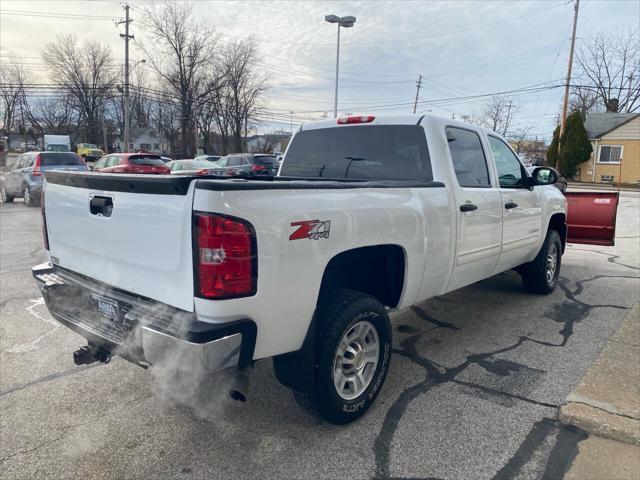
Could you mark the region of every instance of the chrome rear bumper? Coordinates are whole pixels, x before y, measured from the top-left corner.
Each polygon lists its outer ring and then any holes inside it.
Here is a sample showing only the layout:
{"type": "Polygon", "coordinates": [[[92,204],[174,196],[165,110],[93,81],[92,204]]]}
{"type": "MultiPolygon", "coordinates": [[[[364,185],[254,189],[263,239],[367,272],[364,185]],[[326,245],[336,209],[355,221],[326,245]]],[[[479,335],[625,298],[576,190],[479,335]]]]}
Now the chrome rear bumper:
{"type": "Polygon", "coordinates": [[[252,360],[256,334],[255,324],[248,319],[219,324],[200,322],[194,313],[185,311],[111,287],[91,279],[47,263],[33,267],[32,273],[41,291],[49,312],[58,321],[84,337],[89,343],[144,367],[165,362],[179,362],[210,372],[249,364],[252,360]],[[103,298],[113,302],[116,313],[108,317],[99,312],[96,298],[103,298]]]}

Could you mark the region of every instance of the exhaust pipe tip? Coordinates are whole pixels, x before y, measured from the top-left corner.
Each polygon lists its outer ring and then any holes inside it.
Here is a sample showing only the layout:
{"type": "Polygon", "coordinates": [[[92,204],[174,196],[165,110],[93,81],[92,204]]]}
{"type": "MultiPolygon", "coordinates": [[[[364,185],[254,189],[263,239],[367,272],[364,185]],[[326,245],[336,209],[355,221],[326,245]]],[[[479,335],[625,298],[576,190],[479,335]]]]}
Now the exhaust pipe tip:
{"type": "Polygon", "coordinates": [[[249,385],[250,375],[253,366],[252,364],[245,367],[239,368],[234,379],[233,378],[233,383],[229,393],[230,398],[236,401],[242,402],[246,402],[249,385]]]}
{"type": "Polygon", "coordinates": [[[87,365],[99,361],[106,364],[110,362],[112,356],[111,352],[94,345],[89,344],[73,352],[73,360],[75,365],[87,365]]]}

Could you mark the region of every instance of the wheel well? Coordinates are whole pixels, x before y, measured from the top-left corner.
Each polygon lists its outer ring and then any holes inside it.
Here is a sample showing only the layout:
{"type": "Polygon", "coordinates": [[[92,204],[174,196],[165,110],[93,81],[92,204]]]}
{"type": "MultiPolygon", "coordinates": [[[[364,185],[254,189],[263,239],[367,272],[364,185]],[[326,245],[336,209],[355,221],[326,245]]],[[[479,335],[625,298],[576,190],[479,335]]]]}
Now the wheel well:
{"type": "Polygon", "coordinates": [[[331,259],[324,272],[319,297],[328,290],[341,289],[350,289],[369,294],[379,300],[383,305],[394,308],[398,305],[404,284],[405,264],[405,257],[404,250],[399,245],[378,245],[353,249],[340,253],[331,259]]]}
{"type": "Polygon", "coordinates": [[[548,229],[552,229],[557,231],[560,236],[562,244],[562,248],[563,254],[565,249],[567,236],[567,232],[566,215],[563,213],[557,213],[552,216],[550,220],[548,229]]]}

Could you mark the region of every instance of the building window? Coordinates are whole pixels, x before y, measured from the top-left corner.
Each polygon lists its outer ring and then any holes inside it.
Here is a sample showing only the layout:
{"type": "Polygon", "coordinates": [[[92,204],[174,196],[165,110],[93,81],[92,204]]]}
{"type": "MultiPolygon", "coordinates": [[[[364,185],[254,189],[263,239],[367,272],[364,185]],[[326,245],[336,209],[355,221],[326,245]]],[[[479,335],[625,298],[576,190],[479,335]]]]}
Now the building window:
{"type": "Polygon", "coordinates": [[[606,146],[602,145],[604,146],[600,146],[600,152],[599,156],[598,163],[617,164],[621,163],[622,157],[622,146],[606,146]]]}
{"type": "Polygon", "coordinates": [[[610,175],[602,175],[601,178],[601,182],[612,183],[613,183],[614,179],[614,176],[610,175]]]}
{"type": "Polygon", "coordinates": [[[140,150],[144,152],[147,152],[151,150],[151,146],[150,144],[142,143],[140,145],[140,150]]]}
{"type": "Polygon", "coordinates": [[[154,150],[158,150],[160,149],[160,145],[161,144],[157,143],[152,144],[154,145],[154,150]]]}

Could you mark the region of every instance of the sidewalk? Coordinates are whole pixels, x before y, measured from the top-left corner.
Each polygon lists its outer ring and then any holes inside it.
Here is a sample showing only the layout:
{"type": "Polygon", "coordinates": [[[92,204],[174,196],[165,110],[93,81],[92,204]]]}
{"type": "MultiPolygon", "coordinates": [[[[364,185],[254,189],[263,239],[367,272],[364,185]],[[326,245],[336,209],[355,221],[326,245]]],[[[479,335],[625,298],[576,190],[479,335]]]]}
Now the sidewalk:
{"type": "Polygon", "coordinates": [[[611,337],[599,356],[561,408],[559,418],[562,423],[575,426],[589,433],[589,437],[578,445],[579,451],[564,479],[631,479],[636,480],[640,478],[640,305],[636,305],[634,309],[628,314],[618,332],[611,337]]]}

